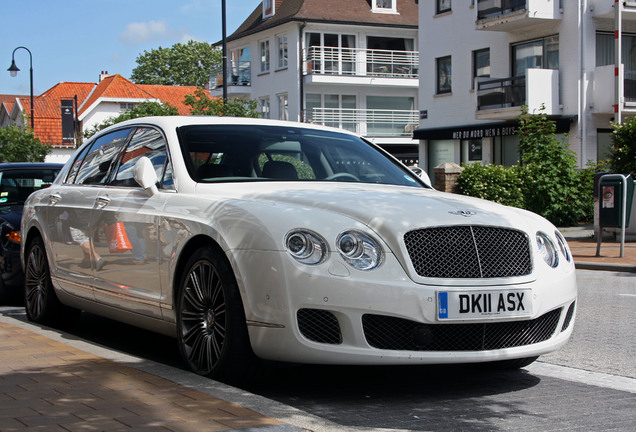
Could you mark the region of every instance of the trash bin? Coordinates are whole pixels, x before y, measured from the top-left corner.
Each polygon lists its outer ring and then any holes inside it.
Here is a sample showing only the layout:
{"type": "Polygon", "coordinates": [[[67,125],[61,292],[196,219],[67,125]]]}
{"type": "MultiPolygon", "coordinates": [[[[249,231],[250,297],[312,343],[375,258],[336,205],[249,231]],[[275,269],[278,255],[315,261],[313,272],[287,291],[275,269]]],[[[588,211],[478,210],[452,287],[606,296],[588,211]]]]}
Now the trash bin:
{"type": "Polygon", "coordinates": [[[599,221],[601,227],[622,227],[623,206],[626,205],[626,214],[625,229],[630,223],[631,210],[634,192],[634,182],[631,175],[625,176],[626,182],[618,175],[608,175],[599,179],[599,221]],[[623,199],[623,188],[627,188],[626,204],[623,199]]]}

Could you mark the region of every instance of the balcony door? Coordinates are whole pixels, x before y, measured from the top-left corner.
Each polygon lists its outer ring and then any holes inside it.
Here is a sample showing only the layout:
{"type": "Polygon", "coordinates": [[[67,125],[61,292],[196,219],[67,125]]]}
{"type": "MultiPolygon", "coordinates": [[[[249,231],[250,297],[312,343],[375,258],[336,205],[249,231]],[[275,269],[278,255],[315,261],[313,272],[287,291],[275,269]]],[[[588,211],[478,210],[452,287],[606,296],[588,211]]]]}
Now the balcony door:
{"type": "Polygon", "coordinates": [[[356,35],[324,33],[306,33],[306,43],[309,60],[311,61],[312,69],[313,73],[330,74],[334,75],[345,74],[355,74],[355,59],[356,35]]]}
{"type": "Polygon", "coordinates": [[[559,69],[559,37],[556,35],[541,39],[512,45],[512,54],[513,58],[512,71],[514,77],[526,76],[526,69],[536,68],[545,69],[559,69]]]}

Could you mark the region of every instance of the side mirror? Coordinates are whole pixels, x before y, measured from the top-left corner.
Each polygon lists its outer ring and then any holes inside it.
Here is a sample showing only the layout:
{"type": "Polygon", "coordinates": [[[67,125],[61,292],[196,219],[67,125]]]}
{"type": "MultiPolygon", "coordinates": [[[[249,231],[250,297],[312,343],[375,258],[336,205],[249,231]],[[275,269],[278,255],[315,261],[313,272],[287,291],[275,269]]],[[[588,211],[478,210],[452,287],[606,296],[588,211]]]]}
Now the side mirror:
{"type": "Polygon", "coordinates": [[[134,166],[133,175],[135,180],[141,187],[145,189],[150,197],[159,192],[158,191],[156,184],[158,180],[153,164],[147,156],[141,156],[134,166]]]}
{"type": "Polygon", "coordinates": [[[409,166],[409,169],[412,171],[421,178],[426,185],[432,188],[432,186],[430,178],[426,172],[421,168],[417,166],[409,166]]]}

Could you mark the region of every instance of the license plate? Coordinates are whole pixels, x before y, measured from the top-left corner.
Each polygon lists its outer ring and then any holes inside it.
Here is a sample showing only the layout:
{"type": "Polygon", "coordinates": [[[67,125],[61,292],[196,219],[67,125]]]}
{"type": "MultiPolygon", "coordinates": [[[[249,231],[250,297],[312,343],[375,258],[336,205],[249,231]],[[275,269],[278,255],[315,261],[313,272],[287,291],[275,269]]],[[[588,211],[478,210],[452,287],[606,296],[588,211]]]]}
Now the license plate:
{"type": "Polygon", "coordinates": [[[509,318],[530,316],[532,312],[532,301],[530,288],[519,290],[494,290],[465,292],[461,291],[444,291],[438,292],[438,320],[463,320],[483,318],[509,318]]]}

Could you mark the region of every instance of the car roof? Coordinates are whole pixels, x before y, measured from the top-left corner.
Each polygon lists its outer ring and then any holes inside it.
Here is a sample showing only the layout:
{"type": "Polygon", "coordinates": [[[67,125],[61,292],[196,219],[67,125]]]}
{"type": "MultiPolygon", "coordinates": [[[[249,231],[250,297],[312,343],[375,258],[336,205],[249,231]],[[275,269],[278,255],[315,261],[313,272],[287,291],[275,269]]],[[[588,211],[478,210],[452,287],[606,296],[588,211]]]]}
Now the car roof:
{"type": "Polygon", "coordinates": [[[104,132],[125,126],[131,126],[143,124],[151,124],[165,128],[174,128],[187,125],[249,125],[272,126],[284,126],[289,127],[331,131],[357,136],[356,134],[345,130],[308,123],[256,118],[221,116],[155,116],[153,117],[141,117],[125,121],[111,126],[99,132],[100,135],[104,132]]]}
{"type": "Polygon", "coordinates": [[[0,170],[18,169],[31,168],[41,168],[60,169],[65,165],[62,163],[57,163],[35,162],[16,162],[14,163],[0,163],[0,170]]]}

